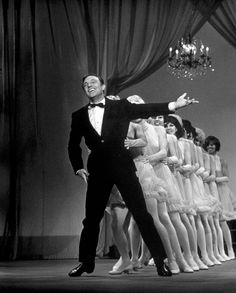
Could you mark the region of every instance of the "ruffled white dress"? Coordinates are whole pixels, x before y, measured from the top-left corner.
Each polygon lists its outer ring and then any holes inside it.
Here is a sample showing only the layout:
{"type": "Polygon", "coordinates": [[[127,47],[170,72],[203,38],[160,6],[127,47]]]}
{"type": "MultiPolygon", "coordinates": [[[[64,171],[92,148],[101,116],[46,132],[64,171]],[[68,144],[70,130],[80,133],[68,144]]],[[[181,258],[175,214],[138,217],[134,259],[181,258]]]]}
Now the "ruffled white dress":
{"type": "MultiPolygon", "coordinates": [[[[235,196],[229,187],[228,182],[217,182],[217,187],[219,195],[220,200],[222,205],[222,212],[223,218],[227,220],[228,221],[235,219],[236,219],[236,201],[235,196]]],[[[215,155],[216,165],[216,170],[217,176],[221,177],[225,176],[224,173],[220,158],[218,155],[215,155]]]]}
{"type": "MultiPolygon", "coordinates": [[[[167,197],[166,201],[168,210],[169,212],[173,212],[177,211],[182,212],[183,210],[183,204],[181,195],[177,184],[176,179],[172,173],[169,168],[165,163],[159,161],[152,165],[153,168],[157,177],[162,180],[164,189],[167,191],[167,197]]],[[[158,138],[158,136],[156,132],[158,128],[157,127],[150,124],[146,123],[144,128],[144,132],[146,136],[147,140],[147,145],[144,149],[144,155],[149,156],[159,152],[160,148],[158,138]]]]}
{"type": "Polygon", "coordinates": [[[193,194],[191,181],[190,179],[190,175],[192,168],[190,164],[188,161],[187,156],[191,157],[190,156],[190,146],[188,140],[183,138],[179,138],[178,141],[179,147],[181,151],[183,163],[180,169],[181,171],[177,173],[181,174],[182,180],[184,187],[184,191],[182,194],[184,197],[185,212],[188,214],[194,215],[195,217],[196,213],[197,207],[193,199],[193,194]]]}
{"type": "MultiPolygon", "coordinates": [[[[215,180],[215,159],[203,150],[202,149],[202,153],[204,162],[205,171],[209,170],[209,175],[208,180],[203,179],[204,184],[205,192],[208,197],[212,198],[212,202],[211,211],[212,215],[217,214],[222,215],[222,206],[220,201],[216,183],[215,180]],[[209,177],[212,177],[210,180],[209,181],[209,177]]],[[[204,175],[203,178],[205,178],[204,175]]]]}
{"type": "MultiPolygon", "coordinates": [[[[194,170],[193,169],[189,174],[189,176],[192,188],[192,198],[194,205],[194,207],[197,213],[209,213],[212,209],[212,204],[211,200],[206,194],[203,182],[201,177],[197,175],[196,174],[194,170]]],[[[195,153],[196,152],[194,143],[191,140],[187,139],[186,140],[189,144],[190,148],[191,156],[192,163],[191,161],[192,167],[194,169],[196,163],[194,159],[195,153]]]]}
{"type": "Polygon", "coordinates": [[[144,197],[145,199],[152,198],[158,199],[157,200],[157,201],[162,202],[167,200],[167,193],[165,189],[165,185],[164,181],[157,177],[150,163],[146,162],[144,156],[139,156],[134,159],[134,162],[137,170],[136,173],[143,191],[144,197]]]}

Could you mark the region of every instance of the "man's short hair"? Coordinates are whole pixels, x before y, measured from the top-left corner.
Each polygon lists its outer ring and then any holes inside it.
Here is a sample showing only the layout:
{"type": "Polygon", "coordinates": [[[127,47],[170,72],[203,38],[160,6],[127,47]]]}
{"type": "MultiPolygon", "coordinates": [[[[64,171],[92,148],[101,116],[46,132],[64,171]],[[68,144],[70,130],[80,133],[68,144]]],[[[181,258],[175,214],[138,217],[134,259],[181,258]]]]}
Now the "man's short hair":
{"type": "Polygon", "coordinates": [[[93,76],[97,77],[102,85],[104,85],[105,84],[104,79],[100,76],[96,74],[90,73],[92,74],[88,74],[82,77],[82,89],[84,86],[83,87],[84,83],[84,80],[89,76],[93,76]]]}

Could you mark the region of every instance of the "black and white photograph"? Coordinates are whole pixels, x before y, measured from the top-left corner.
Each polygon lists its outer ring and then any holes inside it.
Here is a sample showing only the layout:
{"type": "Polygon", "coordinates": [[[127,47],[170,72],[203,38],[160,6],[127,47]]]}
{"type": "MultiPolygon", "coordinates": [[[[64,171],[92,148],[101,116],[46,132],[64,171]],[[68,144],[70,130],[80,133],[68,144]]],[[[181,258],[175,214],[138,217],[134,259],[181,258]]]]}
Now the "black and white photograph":
{"type": "Polygon", "coordinates": [[[0,292],[41,292],[162,293],[236,293],[236,51],[236,0],[0,0],[0,259],[0,292]]]}

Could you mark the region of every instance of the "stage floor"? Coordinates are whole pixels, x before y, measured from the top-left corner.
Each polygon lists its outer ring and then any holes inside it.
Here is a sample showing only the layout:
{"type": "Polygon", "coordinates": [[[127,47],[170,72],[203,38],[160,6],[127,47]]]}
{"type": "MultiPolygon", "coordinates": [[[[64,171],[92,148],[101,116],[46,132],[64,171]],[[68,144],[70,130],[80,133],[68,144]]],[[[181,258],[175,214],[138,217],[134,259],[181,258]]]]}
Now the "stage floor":
{"type": "Polygon", "coordinates": [[[96,262],[96,270],[90,275],[85,274],[81,277],[75,278],[68,277],[68,272],[77,265],[76,260],[44,260],[0,262],[0,292],[88,292],[100,292],[104,293],[108,292],[125,293],[130,292],[139,293],[143,292],[147,293],[151,292],[162,293],[174,293],[178,292],[185,293],[192,293],[197,292],[206,293],[212,292],[216,293],[219,292],[236,293],[236,260],[232,260],[210,268],[206,271],[200,271],[189,274],[183,273],[166,278],[158,276],[154,267],[149,266],[136,272],[115,276],[111,276],[107,273],[112,267],[116,260],[110,259],[98,259],[96,262]]]}

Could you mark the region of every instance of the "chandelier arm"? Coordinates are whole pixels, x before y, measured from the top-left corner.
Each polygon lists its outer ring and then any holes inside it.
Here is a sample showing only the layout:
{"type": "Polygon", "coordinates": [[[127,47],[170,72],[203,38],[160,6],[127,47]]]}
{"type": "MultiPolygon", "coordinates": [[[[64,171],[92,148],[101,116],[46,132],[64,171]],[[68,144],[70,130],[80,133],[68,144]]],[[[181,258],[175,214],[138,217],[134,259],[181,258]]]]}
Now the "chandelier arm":
{"type": "Polygon", "coordinates": [[[215,71],[212,67],[211,58],[209,55],[209,47],[204,46],[201,40],[199,41],[191,36],[191,30],[193,23],[195,14],[197,9],[197,5],[198,1],[194,0],[193,3],[193,7],[189,21],[186,29],[185,34],[177,43],[175,53],[171,47],[169,49],[169,56],[167,61],[168,69],[170,73],[178,78],[182,77],[184,78],[188,78],[192,80],[198,76],[205,75],[208,70],[215,71]],[[186,36],[186,32],[188,33],[186,36]]]}

